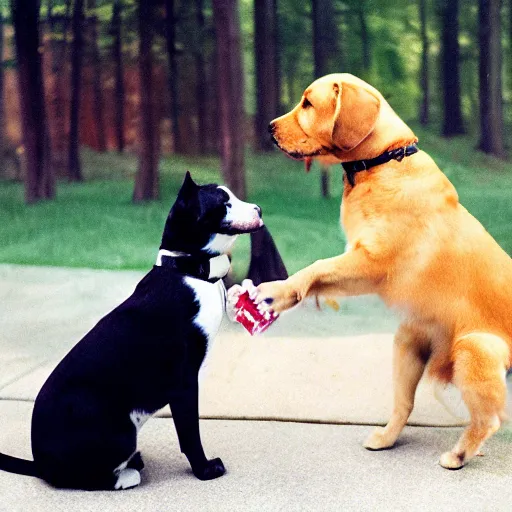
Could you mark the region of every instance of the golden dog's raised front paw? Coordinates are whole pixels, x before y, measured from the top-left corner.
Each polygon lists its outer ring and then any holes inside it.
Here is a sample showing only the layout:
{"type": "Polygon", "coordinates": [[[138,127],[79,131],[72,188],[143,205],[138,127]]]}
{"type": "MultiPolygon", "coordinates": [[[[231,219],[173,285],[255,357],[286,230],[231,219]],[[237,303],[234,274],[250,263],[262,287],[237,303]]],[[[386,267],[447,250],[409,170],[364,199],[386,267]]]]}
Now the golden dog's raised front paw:
{"type": "Polygon", "coordinates": [[[386,433],[385,428],[381,427],[376,427],[372,433],[366,440],[363,444],[363,447],[369,450],[373,451],[387,449],[392,447],[397,439],[391,439],[386,433]]]}
{"type": "Polygon", "coordinates": [[[256,302],[266,304],[271,309],[277,313],[280,313],[296,305],[299,301],[297,292],[289,285],[288,280],[282,281],[275,281],[261,284],[257,287],[253,297],[252,297],[256,302]]]}
{"type": "Polygon", "coordinates": [[[439,462],[441,466],[447,469],[454,470],[462,468],[464,465],[464,454],[459,454],[449,451],[451,452],[446,452],[441,455],[439,462]]]}

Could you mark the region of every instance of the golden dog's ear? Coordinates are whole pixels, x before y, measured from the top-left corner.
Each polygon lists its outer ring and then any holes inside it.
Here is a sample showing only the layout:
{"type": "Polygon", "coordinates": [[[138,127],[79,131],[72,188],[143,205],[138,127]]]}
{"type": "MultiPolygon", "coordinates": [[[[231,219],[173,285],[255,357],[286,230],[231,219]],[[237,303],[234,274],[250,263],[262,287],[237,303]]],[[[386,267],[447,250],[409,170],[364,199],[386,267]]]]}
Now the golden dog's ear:
{"type": "Polygon", "coordinates": [[[341,150],[348,151],[359,145],[373,130],[377,120],[380,108],[380,101],[375,95],[361,87],[347,83],[334,84],[334,92],[336,96],[336,107],[332,132],[332,141],[341,150]]]}

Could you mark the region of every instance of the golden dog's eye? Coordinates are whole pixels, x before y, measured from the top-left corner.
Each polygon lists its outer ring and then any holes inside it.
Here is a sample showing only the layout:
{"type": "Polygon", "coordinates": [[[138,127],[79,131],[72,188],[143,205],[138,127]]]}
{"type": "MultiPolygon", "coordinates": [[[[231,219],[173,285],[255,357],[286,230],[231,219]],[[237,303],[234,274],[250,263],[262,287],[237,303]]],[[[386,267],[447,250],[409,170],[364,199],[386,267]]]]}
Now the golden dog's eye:
{"type": "Polygon", "coordinates": [[[306,98],[305,98],[302,105],[302,108],[306,109],[313,106],[310,101],[306,98]]]}

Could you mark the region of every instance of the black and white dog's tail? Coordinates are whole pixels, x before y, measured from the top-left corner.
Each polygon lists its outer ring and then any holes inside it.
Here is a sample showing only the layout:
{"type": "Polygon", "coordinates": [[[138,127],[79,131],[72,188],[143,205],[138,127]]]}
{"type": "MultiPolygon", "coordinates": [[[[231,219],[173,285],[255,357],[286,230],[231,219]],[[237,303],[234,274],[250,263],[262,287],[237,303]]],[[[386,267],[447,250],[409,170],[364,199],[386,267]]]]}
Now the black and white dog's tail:
{"type": "Polygon", "coordinates": [[[0,453],[0,470],[22,475],[38,477],[39,476],[36,470],[36,466],[34,461],[31,461],[14,457],[0,453]]]}

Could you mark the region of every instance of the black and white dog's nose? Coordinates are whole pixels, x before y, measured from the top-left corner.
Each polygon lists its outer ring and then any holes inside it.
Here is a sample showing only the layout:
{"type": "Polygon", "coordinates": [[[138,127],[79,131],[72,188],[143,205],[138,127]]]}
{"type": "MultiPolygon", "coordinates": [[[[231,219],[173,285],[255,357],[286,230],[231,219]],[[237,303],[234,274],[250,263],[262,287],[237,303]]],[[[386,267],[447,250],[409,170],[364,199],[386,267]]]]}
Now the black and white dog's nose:
{"type": "Polygon", "coordinates": [[[262,211],[260,207],[256,205],[255,208],[255,209],[257,212],[260,219],[262,216],[262,211]]]}

